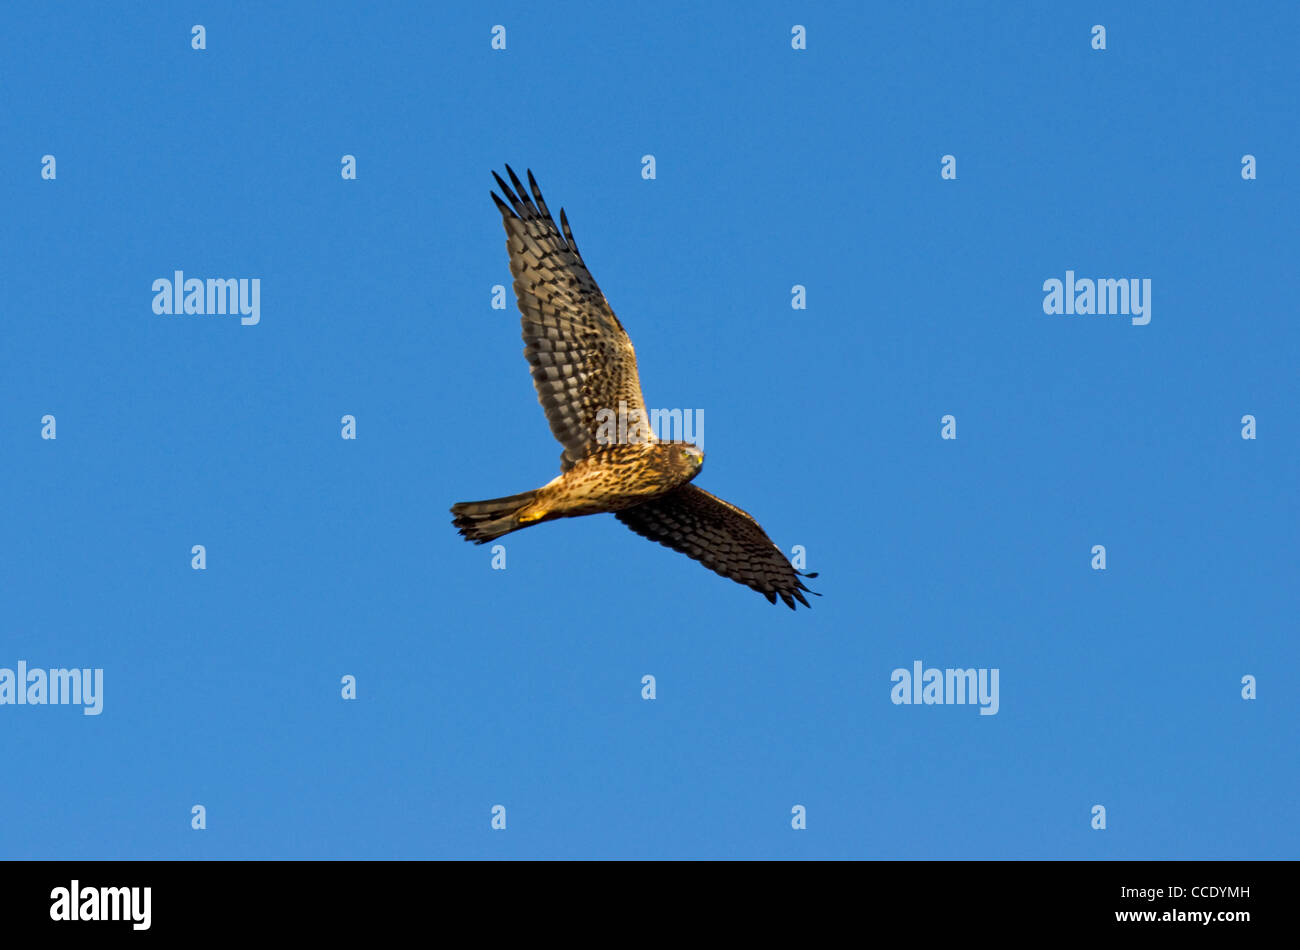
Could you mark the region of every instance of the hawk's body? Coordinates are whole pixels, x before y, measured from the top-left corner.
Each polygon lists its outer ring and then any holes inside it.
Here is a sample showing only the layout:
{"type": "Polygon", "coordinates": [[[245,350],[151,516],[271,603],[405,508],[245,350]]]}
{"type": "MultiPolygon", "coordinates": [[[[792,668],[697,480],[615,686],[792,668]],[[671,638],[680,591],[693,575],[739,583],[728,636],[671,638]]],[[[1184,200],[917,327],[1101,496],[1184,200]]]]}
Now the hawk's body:
{"type": "Polygon", "coordinates": [[[645,503],[685,484],[697,474],[702,463],[702,455],[696,447],[682,442],[647,442],[607,445],[574,464],[553,481],[537,490],[502,499],[458,504],[453,508],[454,524],[468,540],[483,543],[528,525],[561,518],[618,511],[645,503]]]}
{"type": "Polygon", "coordinates": [[[583,262],[562,209],[558,228],[530,171],[528,176],[531,193],[507,165],[513,188],[495,176],[506,200],[491,195],[502,213],[528,363],[553,435],[562,443],[561,476],[539,489],[510,497],[453,505],[454,524],[467,539],[482,543],[529,525],[558,518],[612,511],[635,532],[691,556],[716,572],[761,592],[774,604],[778,595],[793,609],[797,600],[805,605],[803,574],[795,569],[749,514],[690,484],[703,464],[703,452],[688,443],[656,441],[652,435],[637,434],[634,441],[612,443],[605,437],[607,414],[623,409],[630,420],[647,419],[632,343],[583,262]]]}

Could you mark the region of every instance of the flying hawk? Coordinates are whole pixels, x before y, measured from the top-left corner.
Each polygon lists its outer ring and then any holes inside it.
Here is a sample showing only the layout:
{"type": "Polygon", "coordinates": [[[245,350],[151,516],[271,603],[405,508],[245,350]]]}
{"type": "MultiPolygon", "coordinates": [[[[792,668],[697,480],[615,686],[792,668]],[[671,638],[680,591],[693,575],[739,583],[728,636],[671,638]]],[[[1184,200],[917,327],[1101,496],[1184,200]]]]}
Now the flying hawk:
{"type": "Polygon", "coordinates": [[[759,591],[773,604],[778,596],[793,610],[797,601],[809,607],[802,578],[817,575],[796,570],[750,514],[691,484],[703,465],[703,451],[690,443],[658,440],[639,426],[625,441],[611,440],[597,416],[626,404],[627,419],[647,419],[632,343],[587,268],[576,245],[563,208],[558,229],[530,170],[528,191],[509,165],[505,166],[514,188],[493,173],[504,198],[491,193],[503,219],[528,362],[538,395],[553,434],[563,446],[560,476],[541,488],[508,497],[453,505],[454,524],[466,539],[483,544],[520,528],[559,518],[611,512],[636,533],[688,555],[719,574],[759,591]]]}

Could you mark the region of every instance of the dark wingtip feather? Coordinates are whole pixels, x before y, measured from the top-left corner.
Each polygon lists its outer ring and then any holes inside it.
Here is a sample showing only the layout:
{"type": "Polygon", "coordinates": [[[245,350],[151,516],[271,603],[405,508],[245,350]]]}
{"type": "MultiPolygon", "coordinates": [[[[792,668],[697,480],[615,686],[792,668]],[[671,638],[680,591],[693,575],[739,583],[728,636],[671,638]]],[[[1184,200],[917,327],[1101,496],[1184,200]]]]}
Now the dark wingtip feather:
{"type": "MultiPolygon", "coordinates": [[[[800,593],[800,590],[816,596],[822,596],[820,593],[813,591],[806,586],[802,580],[796,579],[796,589],[793,595],[807,606],[810,606],[800,593]]],[[[817,578],[818,572],[803,572],[795,569],[794,573],[800,578],[817,578]]]]}
{"type": "Polygon", "coordinates": [[[519,178],[508,164],[505,166],[508,173],[522,204],[529,208],[533,207],[531,199],[519,178]]]}
{"type": "Polygon", "coordinates": [[[776,596],[775,592],[768,591],[763,593],[770,603],[775,604],[776,602],[776,596]]]}
{"type": "Polygon", "coordinates": [[[560,214],[560,219],[562,232],[566,241],[575,254],[578,254],[581,260],[581,255],[576,246],[576,242],[572,234],[565,210],[562,206],[560,214]]]}
{"type": "Polygon", "coordinates": [[[516,211],[521,207],[521,203],[518,197],[512,189],[499,174],[494,171],[492,173],[497,184],[505,198],[516,211]]]}
{"type": "Polygon", "coordinates": [[[510,206],[506,204],[496,192],[489,192],[496,205],[503,215],[513,218],[518,217],[510,206]]]}
{"type": "Polygon", "coordinates": [[[526,173],[528,182],[535,203],[544,216],[550,217],[550,213],[546,206],[545,201],[531,169],[527,169],[526,173]]]}

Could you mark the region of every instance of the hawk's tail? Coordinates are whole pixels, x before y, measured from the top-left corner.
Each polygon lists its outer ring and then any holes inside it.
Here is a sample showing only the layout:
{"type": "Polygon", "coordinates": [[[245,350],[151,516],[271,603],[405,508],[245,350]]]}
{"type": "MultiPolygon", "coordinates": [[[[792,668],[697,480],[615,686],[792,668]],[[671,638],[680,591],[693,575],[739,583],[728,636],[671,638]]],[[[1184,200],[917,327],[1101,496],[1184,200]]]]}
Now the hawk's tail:
{"type": "Polygon", "coordinates": [[[466,539],[481,544],[490,541],[525,526],[519,519],[519,513],[537,497],[538,491],[534,490],[512,496],[473,502],[464,502],[453,505],[451,511],[455,517],[452,523],[466,539]]]}

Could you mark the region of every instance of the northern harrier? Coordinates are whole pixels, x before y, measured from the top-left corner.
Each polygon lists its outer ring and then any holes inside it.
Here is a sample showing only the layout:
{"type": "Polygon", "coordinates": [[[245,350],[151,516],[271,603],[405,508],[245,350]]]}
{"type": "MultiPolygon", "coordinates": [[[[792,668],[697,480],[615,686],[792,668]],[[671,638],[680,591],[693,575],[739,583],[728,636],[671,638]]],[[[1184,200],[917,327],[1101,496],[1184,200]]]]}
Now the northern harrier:
{"type": "Polygon", "coordinates": [[[658,440],[646,432],[622,441],[611,440],[600,422],[624,403],[628,420],[647,419],[632,343],[584,263],[562,208],[558,229],[530,170],[528,175],[531,197],[509,165],[505,166],[514,188],[493,173],[506,200],[491,194],[502,215],[528,362],[538,395],[554,436],[562,443],[561,475],[541,488],[508,497],[453,505],[454,524],[466,539],[483,544],[526,526],[560,518],[611,512],[635,532],[685,554],[719,574],[759,591],[773,604],[778,596],[793,610],[796,600],[808,607],[801,578],[817,575],[796,570],[750,515],[690,483],[703,466],[703,452],[691,443],[658,440]]]}

